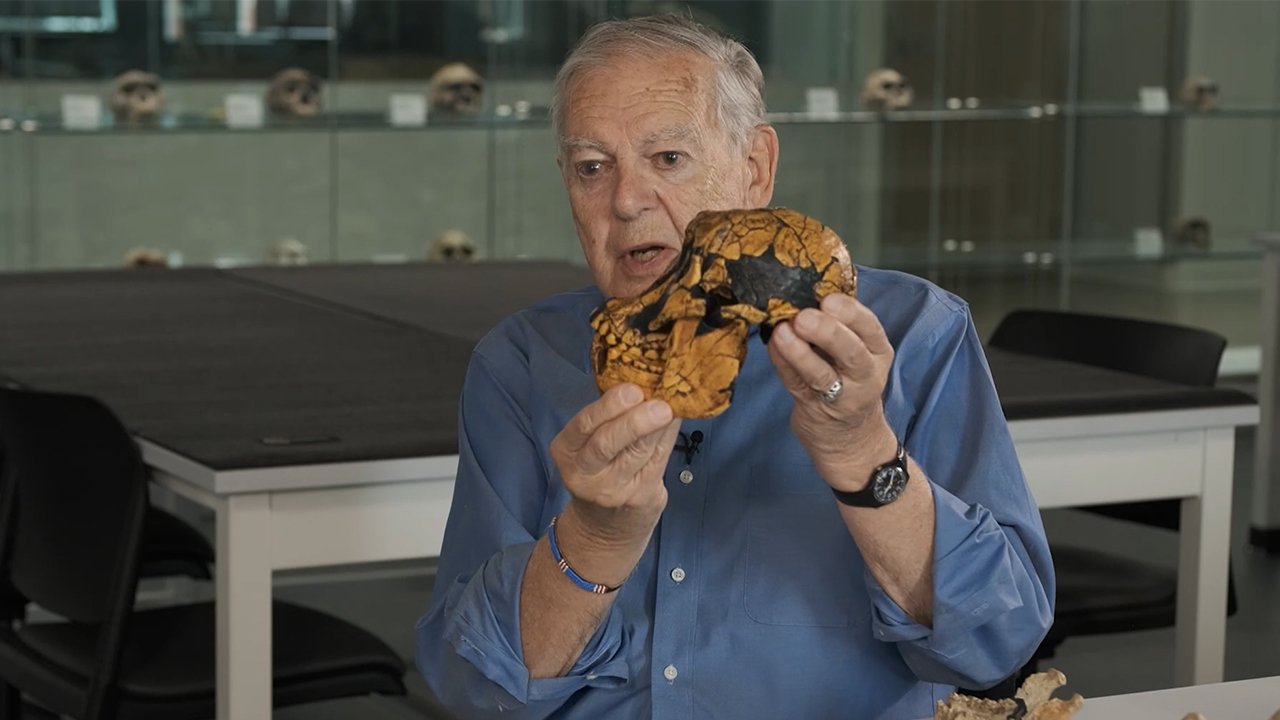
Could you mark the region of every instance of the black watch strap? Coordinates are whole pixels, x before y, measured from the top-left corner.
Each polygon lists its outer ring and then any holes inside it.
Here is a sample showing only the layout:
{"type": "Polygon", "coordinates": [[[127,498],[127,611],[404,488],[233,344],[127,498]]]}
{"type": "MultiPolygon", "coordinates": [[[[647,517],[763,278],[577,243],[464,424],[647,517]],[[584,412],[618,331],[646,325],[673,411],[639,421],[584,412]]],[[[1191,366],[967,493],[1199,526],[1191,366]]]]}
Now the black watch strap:
{"type": "Polygon", "coordinates": [[[869,481],[865,487],[859,491],[849,492],[833,489],[836,499],[843,504],[854,507],[875,508],[882,507],[891,503],[900,497],[909,479],[904,446],[899,442],[896,455],[894,459],[876,468],[872,473],[869,481]]]}

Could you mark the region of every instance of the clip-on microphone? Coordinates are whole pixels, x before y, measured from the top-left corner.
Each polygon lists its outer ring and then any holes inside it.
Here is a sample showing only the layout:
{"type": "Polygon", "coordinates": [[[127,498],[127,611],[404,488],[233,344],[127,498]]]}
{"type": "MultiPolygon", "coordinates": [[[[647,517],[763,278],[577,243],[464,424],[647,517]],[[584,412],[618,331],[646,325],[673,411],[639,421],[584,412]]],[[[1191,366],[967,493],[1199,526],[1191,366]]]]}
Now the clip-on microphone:
{"type": "Polygon", "coordinates": [[[679,433],[682,442],[676,445],[675,449],[684,453],[686,464],[691,464],[693,455],[697,452],[699,445],[704,437],[703,432],[694,430],[691,434],[686,436],[683,432],[679,433]]]}

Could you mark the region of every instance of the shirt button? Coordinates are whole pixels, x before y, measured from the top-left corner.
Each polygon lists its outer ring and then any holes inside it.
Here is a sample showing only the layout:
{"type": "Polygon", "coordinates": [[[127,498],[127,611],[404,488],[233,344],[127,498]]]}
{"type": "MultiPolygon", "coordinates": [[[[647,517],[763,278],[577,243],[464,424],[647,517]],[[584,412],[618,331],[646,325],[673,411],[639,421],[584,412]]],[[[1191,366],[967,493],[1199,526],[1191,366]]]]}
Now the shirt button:
{"type": "Polygon", "coordinates": [[[671,572],[671,577],[675,582],[680,583],[685,579],[686,575],[685,571],[679,567],[675,567],[671,572]]]}
{"type": "Polygon", "coordinates": [[[663,672],[664,677],[669,681],[674,681],[678,674],[676,667],[673,665],[668,665],[663,672]]]}
{"type": "Polygon", "coordinates": [[[688,468],[680,472],[679,478],[682,484],[688,484],[692,482],[694,478],[693,474],[688,468]]]}

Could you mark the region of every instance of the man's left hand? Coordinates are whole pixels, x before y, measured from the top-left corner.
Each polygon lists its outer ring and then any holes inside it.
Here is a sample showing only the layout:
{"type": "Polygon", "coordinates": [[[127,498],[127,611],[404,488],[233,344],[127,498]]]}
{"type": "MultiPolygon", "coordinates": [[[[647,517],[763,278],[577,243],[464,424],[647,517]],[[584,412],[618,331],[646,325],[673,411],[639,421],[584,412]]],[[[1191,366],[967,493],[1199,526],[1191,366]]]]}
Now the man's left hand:
{"type": "Polygon", "coordinates": [[[837,293],[824,298],[819,309],[806,309],[790,321],[777,325],[768,344],[769,353],[782,381],[795,399],[791,420],[792,431],[814,461],[819,473],[834,487],[843,490],[860,490],[870,475],[861,471],[891,460],[898,444],[884,417],[882,395],[895,352],[874,312],[850,296],[837,293]],[[841,386],[833,401],[822,398],[838,381],[841,386]]]}

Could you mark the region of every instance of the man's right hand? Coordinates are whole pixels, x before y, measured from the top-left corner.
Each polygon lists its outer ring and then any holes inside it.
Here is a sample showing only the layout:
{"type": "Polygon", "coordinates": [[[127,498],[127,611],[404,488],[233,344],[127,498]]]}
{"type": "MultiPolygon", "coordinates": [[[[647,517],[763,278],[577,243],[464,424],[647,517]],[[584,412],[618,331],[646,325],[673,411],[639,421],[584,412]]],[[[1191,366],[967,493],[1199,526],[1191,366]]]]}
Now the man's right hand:
{"type": "Polygon", "coordinates": [[[613,586],[622,584],[640,558],[668,500],[662,477],[679,432],[680,420],[674,418],[671,409],[663,400],[645,401],[641,389],[631,383],[613,387],[577,414],[551,442],[550,453],[565,486],[573,497],[557,524],[557,541],[577,572],[590,581],[613,586]]]}

